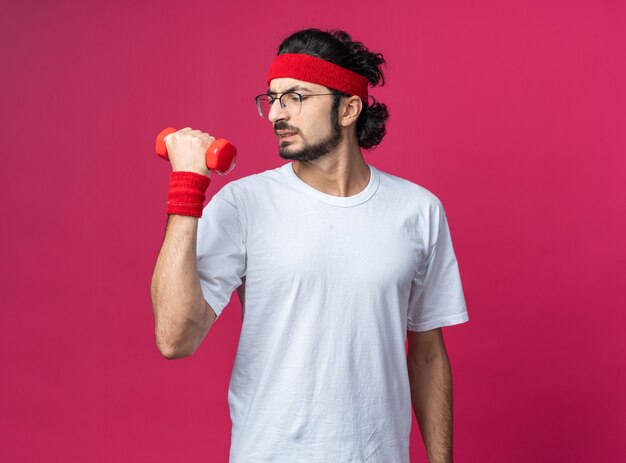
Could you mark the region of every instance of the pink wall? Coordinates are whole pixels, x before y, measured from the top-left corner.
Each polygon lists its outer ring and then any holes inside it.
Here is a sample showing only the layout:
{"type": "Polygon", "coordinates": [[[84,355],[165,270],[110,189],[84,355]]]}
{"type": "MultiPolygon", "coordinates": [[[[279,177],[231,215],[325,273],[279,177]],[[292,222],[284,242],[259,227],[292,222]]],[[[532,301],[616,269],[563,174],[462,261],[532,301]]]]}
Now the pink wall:
{"type": "MultiPolygon", "coordinates": [[[[387,139],[365,159],[380,169],[423,185],[439,196],[448,214],[470,314],[470,323],[443,330],[453,369],[455,396],[455,457],[458,462],[626,462],[625,336],[626,212],[626,86],[626,9],[622,1],[363,2],[346,4],[325,0],[311,3],[223,2],[143,2],[16,1],[4,5],[0,23],[2,157],[1,300],[0,461],[128,462],[226,462],[230,443],[227,388],[242,320],[237,296],[195,355],[175,362],[162,359],[155,346],[149,284],[163,236],[169,166],[153,154],[154,135],[166,125],[197,127],[236,142],[240,155],[238,166],[224,179],[214,174],[210,193],[234,179],[281,165],[270,125],[256,114],[252,97],[266,89],[263,77],[282,37],[303,27],[342,28],[386,57],[388,85],[371,93],[391,107],[387,139]]],[[[412,461],[427,461],[415,420],[412,435],[412,461]]]]}

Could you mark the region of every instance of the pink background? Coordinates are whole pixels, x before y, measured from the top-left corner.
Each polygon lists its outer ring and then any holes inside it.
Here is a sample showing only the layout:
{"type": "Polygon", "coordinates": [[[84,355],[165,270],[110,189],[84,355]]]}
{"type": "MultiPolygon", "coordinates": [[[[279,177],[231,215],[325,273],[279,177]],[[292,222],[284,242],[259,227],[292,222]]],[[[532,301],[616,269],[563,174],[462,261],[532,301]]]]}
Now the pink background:
{"type": "MultiPolygon", "coordinates": [[[[2,159],[1,300],[0,460],[27,462],[227,462],[230,440],[227,389],[242,321],[237,295],[193,357],[167,362],[156,349],[149,283],[163,236],[169,165],[154,155],[154,135],[166,126],[198,128],[233,141],[239,149],[239,163],[227,177],[213,176],[209,197],[229,181],[281,165],[270,124],[257,116],[252,97],[266,90],[265,74],[282,38],[303,27],[342,28],[387,58],[387,85],[371,93],[390,107],[389,133],[377,150],[364,153],[367,161],[382,170],[412,180],[437,194],[446,208],[466,294],[470,323],[443,329],[454,377],[455,459],[460,462],[626,462],[625,276],[626,146],[626,9],[622,1],[424,1],[343,3],[325,0],[305,3],[229,2],[129,2],[29,1],[4,3],[0,18],[2,159]]],[[[427,461],[415,420],[411,440],[412,462],[427,461]]]]}

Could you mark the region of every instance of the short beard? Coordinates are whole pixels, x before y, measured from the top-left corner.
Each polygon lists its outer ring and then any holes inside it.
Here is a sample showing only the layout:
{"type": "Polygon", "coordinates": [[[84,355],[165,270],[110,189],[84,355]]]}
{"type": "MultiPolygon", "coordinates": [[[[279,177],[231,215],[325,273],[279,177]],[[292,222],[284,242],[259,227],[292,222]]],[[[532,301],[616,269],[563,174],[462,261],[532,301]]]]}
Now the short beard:
{"type": "Polygon", "coordinates": [[[331,115],[331,133],[325,138],[313,145],[309,145],[305,143],[304,147],[297,151],[289,151],[289,146],[279,146],[279,154],[282,159],[293,160],[305,163],[313,161],[327,154],[339,145],[342,138],[342,134],[341,127],[338,121],[336,108],[333,108],[331,115]]]}

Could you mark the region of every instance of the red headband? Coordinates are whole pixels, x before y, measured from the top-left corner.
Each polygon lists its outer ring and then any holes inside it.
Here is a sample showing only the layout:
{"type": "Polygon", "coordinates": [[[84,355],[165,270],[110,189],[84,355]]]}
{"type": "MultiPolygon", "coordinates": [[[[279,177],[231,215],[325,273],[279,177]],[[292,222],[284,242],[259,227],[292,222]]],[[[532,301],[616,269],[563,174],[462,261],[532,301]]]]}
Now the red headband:
{"type": "Polygon", "coordinates": [[[335,64],[307,54],[292,54],[288,53],[276,56],[270,69],[267,82],[269,86],[272,79],[276,78],[287,77],[314,83],[347,93],[351,95],[356,95],[360,97],[364,103],[367,103],[368,95],[368,80],[363,76],[345,68],[335,64]]]}

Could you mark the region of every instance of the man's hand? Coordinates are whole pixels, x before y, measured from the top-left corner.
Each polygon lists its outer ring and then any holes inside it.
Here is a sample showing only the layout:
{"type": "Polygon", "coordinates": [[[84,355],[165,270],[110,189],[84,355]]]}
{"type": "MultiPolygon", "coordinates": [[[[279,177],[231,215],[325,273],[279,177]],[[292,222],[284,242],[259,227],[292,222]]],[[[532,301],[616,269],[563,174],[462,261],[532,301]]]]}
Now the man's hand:
{"type": "Polygon", "coordinates": [[[168,135],[163,139],[167,149],[168,156],[172,166],[172,171],[182,171],[193,172],[210,177],[210,171],[206,164],[206,152],[208,148],[216,139],[208,134],[199,130],[194,130],[189,127],[187,127],[168,135]]]}

